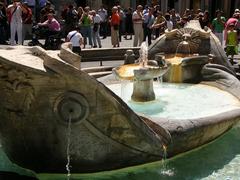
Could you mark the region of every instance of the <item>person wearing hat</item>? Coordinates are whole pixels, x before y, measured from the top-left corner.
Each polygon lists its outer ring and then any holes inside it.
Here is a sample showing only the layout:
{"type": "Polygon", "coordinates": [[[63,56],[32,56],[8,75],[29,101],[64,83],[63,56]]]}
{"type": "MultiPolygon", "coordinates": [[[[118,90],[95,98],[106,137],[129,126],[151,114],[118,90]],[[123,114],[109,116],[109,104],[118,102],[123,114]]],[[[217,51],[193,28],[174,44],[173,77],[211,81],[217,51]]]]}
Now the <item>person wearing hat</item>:
{"type": "Polygon", "coordinates": [[[235,9],[234,13],[240,13],[240,10],[239,9],[235,9]]]}

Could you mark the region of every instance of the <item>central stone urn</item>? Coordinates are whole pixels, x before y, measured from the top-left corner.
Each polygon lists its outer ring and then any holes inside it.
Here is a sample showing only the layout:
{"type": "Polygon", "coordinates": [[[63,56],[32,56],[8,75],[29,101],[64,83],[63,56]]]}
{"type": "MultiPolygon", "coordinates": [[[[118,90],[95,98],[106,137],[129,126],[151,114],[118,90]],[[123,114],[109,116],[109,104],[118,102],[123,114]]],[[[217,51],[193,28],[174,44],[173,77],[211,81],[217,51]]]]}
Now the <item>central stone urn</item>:
{"type": "Polygon", "coordinates": [[[156,78],[160,77],[167,72],[167,71],[169,67],[165,62],[164,60],[158,62],[156,61],[148,61],[148,49],[145,43],[145,42],[141,45],[139,62],[135,64],[129,64],[118,67],[113,70],[116,76],[123,80],[128,80],[133,81],[133,87],[134,85],[133,92],[131,98],[133,101],[140,102],[146,102],[155,100],[155,95],[153,87],[153,79],[156,78]]]}

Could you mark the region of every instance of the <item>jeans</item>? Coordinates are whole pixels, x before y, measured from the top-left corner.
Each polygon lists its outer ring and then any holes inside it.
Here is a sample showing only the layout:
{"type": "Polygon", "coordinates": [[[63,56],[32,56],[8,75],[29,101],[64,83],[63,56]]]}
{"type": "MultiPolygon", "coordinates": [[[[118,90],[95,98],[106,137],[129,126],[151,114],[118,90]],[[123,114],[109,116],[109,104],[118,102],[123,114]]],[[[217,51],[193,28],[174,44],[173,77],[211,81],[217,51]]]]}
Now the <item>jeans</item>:
{"type": "Polygon", "coordinates": [[[81,29],[81,33],[84,39],[84,47],[87,43],[87,37],[89,41],[89,45],[92,46],[92,30],[91,26],[82,26],[81,29]]]}
{"type": "Polygon", "coordinates": [[[94,46],[97,46],[97,42],[99,47],[102,47],[100,38],[99,31],[100,27],[98,25],[97,31],[93,31],[92,36],[93,34],[93,42],[94,46]]]}

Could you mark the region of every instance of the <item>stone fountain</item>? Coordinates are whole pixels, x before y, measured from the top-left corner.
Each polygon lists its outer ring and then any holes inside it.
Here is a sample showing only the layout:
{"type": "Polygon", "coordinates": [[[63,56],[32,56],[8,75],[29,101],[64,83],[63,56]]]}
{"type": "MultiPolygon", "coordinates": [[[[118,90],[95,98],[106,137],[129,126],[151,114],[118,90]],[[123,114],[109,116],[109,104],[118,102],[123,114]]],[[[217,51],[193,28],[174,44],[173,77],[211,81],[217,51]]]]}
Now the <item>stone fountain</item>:
{"type": "Polygon", "coordinates": [[[64,45],[61,53],[53,51],[46,51],[38,47],[12,47],[4,46],[0,48],[0,138],[3,149],[11,161],[23,167],[39,172],[64,173],[66,164],[70,162],[71,172],[92,172],[120,168],[159,160],[163,158],[166,150],[168,158],[193,149],[212,141],[233,127],[240,119],[240,84],[228,63],[223,51],[215,37],[209,30],[205,31],[201,30],[193,23],[186,28],[171,31],[160,37],[155,43],[142,53],[144,61],[136,64],[117,67],[112,75],[96,80],[80,69],[80,63],[76,62],[79,57],[71,52],[69,44],[64,45]],[[160,84],[152,79],[163,74],[165,81],[170,82],[172,69],[167,56],[174,55],[178,46],[182,41],[184,46],[189,44],[191,57],[180,51],[184,56],[181,60],[182,75],[179,83],[166,83],[160,84]],[[121,80],[115,76],[122,78],[130,79],[127,85],[126,98],[120,98],[121,80]],[[131,68],[130,75],[126,73],[131,68]],[[71,162],[66,159],[70,156],[71,162]]]}
{"type": "Polygon", "coordinates": [[[160,77],[164,74],[165,74],[168,69],[168,66],[162,59],[160,64],[156,61],[148,61],[148,49],[145,42],[141,44],[139,63],[135,64],[130,64],[121,66],[114,69],[113,71],[117,77],[121,79],[128,80],[132,80],[134,85],[133,92],[131,98],[133,101],[142,102],[152,101],[155,100],[155,95],[153,87],[153,79],[156,78],[160,77]]]}

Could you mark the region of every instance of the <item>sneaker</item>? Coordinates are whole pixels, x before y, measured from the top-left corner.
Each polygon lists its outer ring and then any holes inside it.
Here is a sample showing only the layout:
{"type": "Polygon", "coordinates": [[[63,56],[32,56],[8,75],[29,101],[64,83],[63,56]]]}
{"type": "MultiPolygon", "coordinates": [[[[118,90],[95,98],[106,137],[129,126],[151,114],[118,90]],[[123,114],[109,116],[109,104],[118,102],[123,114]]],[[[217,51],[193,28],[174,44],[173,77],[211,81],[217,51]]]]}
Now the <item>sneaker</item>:
{"type": "Polygon", "coordinates": [[[95,46],[94,44],[93,48],[97,48],[96,44],[95,46]]]}
{"type": "Polygon", "coordinates": [[[101,44],[99,47],[100,48],[102,48],[101,44]]]}

